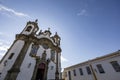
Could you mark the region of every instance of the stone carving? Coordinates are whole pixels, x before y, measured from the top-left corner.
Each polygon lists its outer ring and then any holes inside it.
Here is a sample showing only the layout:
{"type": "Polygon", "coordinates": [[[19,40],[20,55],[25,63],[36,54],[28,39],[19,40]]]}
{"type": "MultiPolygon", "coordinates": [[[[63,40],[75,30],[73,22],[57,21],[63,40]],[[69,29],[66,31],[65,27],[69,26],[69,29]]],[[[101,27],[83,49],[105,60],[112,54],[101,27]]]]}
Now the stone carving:
{"type": "Polygon", "coordinates": [[[44,51],[44,53],[42,55],[42,60],[46,60],[46,51],[44,51]]]}

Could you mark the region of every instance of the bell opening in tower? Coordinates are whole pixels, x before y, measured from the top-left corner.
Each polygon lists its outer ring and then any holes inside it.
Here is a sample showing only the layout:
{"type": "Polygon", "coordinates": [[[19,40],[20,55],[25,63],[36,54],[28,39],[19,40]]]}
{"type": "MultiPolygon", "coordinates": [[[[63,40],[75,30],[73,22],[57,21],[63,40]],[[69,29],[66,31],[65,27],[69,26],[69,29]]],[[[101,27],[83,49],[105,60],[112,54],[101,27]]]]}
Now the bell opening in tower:
{"type": "Polygon", "coordinates": [[[46,64],[42,63],[40,64],[39,65],[37,70],[36,79],[37,80],[44,80],[45,74],[45,65],[46,64]]]}
{"type": "Polygon", "coordinates": [[[32,26],[28,26],[26,30],[24,30],[30,32],[32,28],[32,26]]]}

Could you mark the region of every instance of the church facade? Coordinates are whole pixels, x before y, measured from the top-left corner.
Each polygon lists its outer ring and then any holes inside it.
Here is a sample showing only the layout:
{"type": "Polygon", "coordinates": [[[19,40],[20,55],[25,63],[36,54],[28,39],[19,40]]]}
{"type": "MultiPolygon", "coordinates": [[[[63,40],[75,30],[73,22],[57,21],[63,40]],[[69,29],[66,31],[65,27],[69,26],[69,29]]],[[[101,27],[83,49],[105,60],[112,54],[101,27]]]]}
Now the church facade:
{"type": "Polygon", "coordinates": [[[40,31],[37,35],[37,33],[39,29],[38,25],[37,20],[35,21],[31,21],[27,22],[26,26],[25,27],[21,33],[16,35],[16,38],[13,43],[4,56],[1,61],[0,66],[1,75],[0,76],[0,80],[57,80],[61,79],[61,53],[60,42],[60,38],[58,34],[56,32],[54,36],[51,36],[51,34],[50,29],[44,31],[40,30],[40,31]]]}

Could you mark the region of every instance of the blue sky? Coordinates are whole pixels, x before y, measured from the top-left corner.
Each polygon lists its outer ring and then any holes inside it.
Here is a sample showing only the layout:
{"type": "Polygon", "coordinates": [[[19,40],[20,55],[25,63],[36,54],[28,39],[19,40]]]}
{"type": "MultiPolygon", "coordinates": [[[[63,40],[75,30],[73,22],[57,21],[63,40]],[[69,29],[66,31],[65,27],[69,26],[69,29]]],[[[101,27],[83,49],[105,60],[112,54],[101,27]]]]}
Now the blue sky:
{"type": "Polygon", "coordinates": [[[79,63],[101,56],[114,52],[120,49],[120,35],[119,37],[120,31],[120,0],[0,0],[0,58],[4,55],[6,51],[10,46],[15,39],[15,34],[19,34],[24,28],[26,24],[26,22],[30,20],[33,21],[36,19],[38,19],[39,28],[43,30],[47,29],[50,27],[53,34],[53,36],[56,31],[61,36],[62,60],[62,68],[79,63]]]}

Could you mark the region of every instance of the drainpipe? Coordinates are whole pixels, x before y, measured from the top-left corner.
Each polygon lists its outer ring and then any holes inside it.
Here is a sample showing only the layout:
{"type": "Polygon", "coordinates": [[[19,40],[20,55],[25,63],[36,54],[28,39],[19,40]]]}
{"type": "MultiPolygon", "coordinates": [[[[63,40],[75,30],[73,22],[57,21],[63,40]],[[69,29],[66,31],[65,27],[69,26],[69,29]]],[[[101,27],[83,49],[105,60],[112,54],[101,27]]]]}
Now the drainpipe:
{"type": "Polygon", "coordinates": [[[97,80],[96,74],[95,73],[91,64],[88,66],[90,66],[94,79],[97,80]]]}

